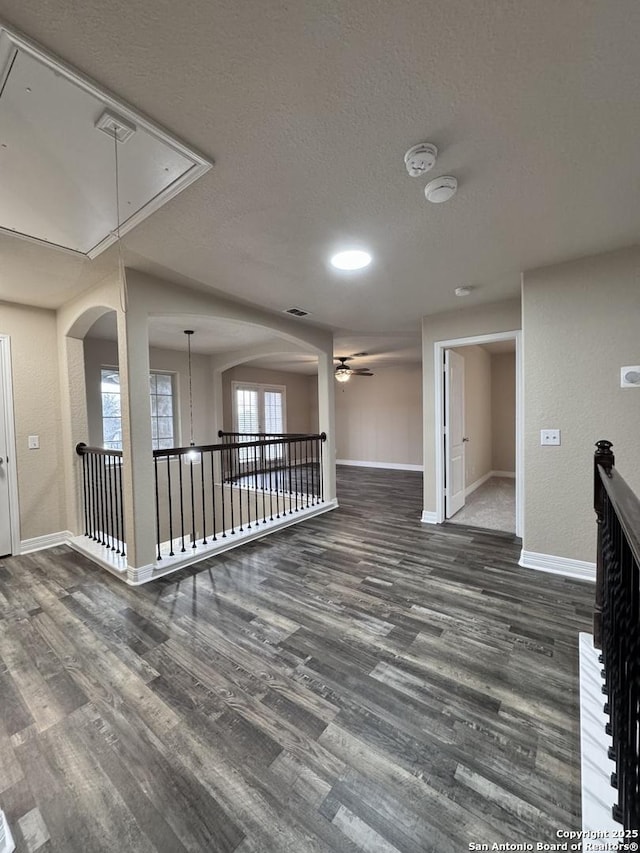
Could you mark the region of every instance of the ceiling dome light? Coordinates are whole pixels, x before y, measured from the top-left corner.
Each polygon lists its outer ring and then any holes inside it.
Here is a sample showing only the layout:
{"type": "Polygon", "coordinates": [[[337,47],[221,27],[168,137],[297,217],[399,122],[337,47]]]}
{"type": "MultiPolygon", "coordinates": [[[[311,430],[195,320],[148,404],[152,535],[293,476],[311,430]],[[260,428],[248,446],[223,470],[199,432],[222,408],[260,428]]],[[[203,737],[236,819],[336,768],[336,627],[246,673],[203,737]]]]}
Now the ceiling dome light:
{"type": "Polygon", "coordinates": [[[344,383],[348,381],[353,371],[345,365],[343,364],[336,368],[335,377],[338,382],[344,383]]]}
{"type": "Polygon", "coordinates": [[[331,259],[331,263],[336,269],[348,271],[360,270],[366,267],[371,263],[372,257],[368,252],[361,250],[347,250],[335,254],[331,259]]]}
{"type": "Polygon", "coordinates": [[[425,195],[428,201],[432,203],[441,203],[450,200],[456,193],[458,183],[456,178],[452,176],[442,176],[428,183],[425,188],[425,195]]]}

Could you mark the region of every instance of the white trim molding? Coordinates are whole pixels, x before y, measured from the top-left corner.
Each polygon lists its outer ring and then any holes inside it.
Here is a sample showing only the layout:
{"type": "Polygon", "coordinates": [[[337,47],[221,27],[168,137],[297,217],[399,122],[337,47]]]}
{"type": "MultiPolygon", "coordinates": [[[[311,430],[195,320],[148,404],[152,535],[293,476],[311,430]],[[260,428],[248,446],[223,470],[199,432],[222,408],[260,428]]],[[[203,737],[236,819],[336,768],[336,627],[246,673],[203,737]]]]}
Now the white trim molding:
{"type": "Polygon", "coordinates": [[[423,510],[421,518],[421,522],[425,524],[438,524],[437,513],[432,511],[423,510]]]}
{"type": "Polygon", "coordinates": [[[46,549],[61,545],[68,544],[75,535],[70,531],[65,530],[24,540],[20,544],[20,553],[24,554],[46,549]]]}
{"type": "Polygon", "coordinates": [[[223,540],[219,537],[216,541],[206,545],[198,544],[195,549],[189,548],[185,555],[180,554],[170,557],[164,556],[161,561],[139,567],[130,566],[125,558],[107,549],[85,536],[75,536],[69,542],[70,547],[87,557],[130,586],[138,586],[184,568],[280,530],[329,511],[336,509],[339,505],[336,498],[299,511],[295,516],[282,517],[277,520],[265,522],[260,528],[246,529],[242,533],[236,530],[236,536],[223,540]]]}
{"type": "Polygon", "coordinates": [[[336,465],[363,467],[384,469],[423,472],[424,469],[422,465],[407,463],[379,462],[375,461],[348,460],[344,459],[336,459],[336,465]]]}
{"type": "Polygon", "coordinates": [[[523,549],[518,564],[523,567],[560,575],[577,580],[596,582],[596,567],[595,563],[540,553],[527,551],[523,549]]]}
{"type": "Polygon", "coordinates": [[[465,498],[471,494],[486,482],[494,475],[494,471],[490,471],[465,488],[465,498]]]}
{"type": "MultiPolygon", "coordinates": [[[[12,62],[16,55],[21,52],[49,68],[57,75],[88,94],[98,101],[100,108],[108,108],[137,128],[142,129],[158,142],[185,158],[189,165],[174,181],[158,192],[137,211],[119,224],[118,235],[114,230],[85,252],[71,248],[55,246],[58,251],[62,250],[78,257],[94,258],[184,189],[208,171],[214,165],[211,161],[123,101],[110,94],[90,78],[51,54],[38,44],[15,30],[11,30],[0,23],[0,86],[4,83],[12,62]]],[[[0,232],[51,248],[56,245],[44,240],[0,227],[0,232]]]]}
{"type": "Polygon", "coordinates": [[[609,721],[603,710],[604,699],[602,689],[601,665],[598,660],[599,651],[593,647],[593,637],[589,634],[580,632],[579,639],[580,730],[581,764],[582,830],[587,831],[608,831],[610,839],[614,837],[612,830],[620,831],[620,824],[613,821],[611,808],[617,797],[617,793],[610,784],[611,775],[615,769],[614,762],[608,758],[608,749],[611,744],[611,737],[606,734],[605,726],[609,721]]]}
{"type": "Polygon", "coordinates": [[[12,853],[15,849],[15,845],[11,830],[10,828],[4,812],[0,809],[0,853],[12,853]]]}
{"type": "MultiPolygon", "coordinates": [[[[509,331],[434,342],[434,393],[436,506],[437,524],[445,521],[444,424],[444,353],[446,349],[475,345],[480,345],[498,341],[515,340],[516,379],[516,535],[522,537],[524,533],[524,471],[523,440],[524,418],[523,369],[522,349],[523,341],[522,330],[509,331]]],[[[493,472],[493,476],[511,476],[509,472],[493,472]]]]}
{"type": "Polygon", "coordinates": [[[515,472],[499,471],[491,470],[473,483],[465,488],[465,497],[467,497],[491,478],[496,477],[515,478],[515,472]]]}
{"type": "Polygon", "coordinates": [[[4,397],[0,402],[0,416],[4,415],[4,422],[7,454],[6,467],[9,490],[10,518],[11,548],[12,554],[20,553],[20,511],[18,485],[16,440],[14,414],[11,340],[8,335],[0,334],[0,369],[2,373],[2,385],[4,389],[4,397]]]}

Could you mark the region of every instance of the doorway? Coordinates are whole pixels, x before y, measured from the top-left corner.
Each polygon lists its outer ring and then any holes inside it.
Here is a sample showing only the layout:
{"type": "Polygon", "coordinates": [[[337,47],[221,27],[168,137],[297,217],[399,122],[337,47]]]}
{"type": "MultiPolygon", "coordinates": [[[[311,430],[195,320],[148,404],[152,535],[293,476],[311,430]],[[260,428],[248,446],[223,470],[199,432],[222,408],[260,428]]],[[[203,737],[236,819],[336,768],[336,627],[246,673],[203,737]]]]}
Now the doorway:
{"type": "Polygon", "coordinates": [[[522,535],[522,453],[521,449],[522,405],[520,355],[520,331],[515,331],[439,342],[435,343],[436,384],[436,473],[437,523],[444,521],[522,535]]]}
{"type": "Polygon", "coordinates": [[[0,556],[4,556],[19,553],[19,544],[18,501],[12,388],[10,341],[8,336],[0,335],[0,556]]]}

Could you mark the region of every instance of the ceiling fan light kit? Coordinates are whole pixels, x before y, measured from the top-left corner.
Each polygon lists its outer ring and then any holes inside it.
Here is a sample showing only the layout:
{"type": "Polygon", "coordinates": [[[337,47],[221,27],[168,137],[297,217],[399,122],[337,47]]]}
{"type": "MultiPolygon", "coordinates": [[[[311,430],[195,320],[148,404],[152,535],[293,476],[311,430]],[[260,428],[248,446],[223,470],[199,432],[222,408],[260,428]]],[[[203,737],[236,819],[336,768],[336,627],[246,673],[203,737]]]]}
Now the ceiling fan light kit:
{"type": "Polygon", "coordinates": [[[335,369],[335,377],[338,382],[344,383],[348,381],[352,375],[359,376],[373,376],[374,374],[367,368],[351,368],[345,363],[353,358],[367,355],[367,353],[358,353],[351,356],[337,357],[334,359],[339,362],[335,369]]]}

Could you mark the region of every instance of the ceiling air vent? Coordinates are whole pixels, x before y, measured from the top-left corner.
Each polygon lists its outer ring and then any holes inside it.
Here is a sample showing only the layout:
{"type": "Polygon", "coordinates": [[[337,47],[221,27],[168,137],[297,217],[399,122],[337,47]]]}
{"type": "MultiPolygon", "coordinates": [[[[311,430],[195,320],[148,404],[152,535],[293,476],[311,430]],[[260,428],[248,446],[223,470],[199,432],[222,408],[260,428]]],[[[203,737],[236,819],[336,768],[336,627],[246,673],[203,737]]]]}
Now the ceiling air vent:
{"type": "Polygon", "coordinates": [[[302,317],[306,316],[311,313],[298,307],[293,307],[288,309],[283,312],[297,317],[302,317]]]}

